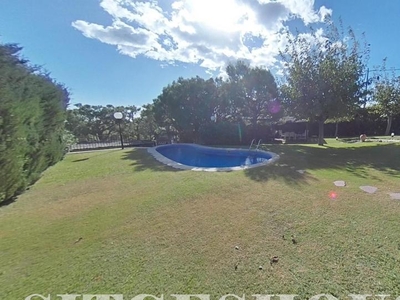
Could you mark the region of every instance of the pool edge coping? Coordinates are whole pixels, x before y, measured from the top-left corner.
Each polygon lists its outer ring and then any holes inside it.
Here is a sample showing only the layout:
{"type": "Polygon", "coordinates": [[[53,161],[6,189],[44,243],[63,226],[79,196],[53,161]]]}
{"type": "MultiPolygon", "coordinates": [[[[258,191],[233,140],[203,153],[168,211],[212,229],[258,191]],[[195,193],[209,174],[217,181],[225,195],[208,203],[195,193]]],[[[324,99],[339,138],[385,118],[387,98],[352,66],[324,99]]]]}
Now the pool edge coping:
{"type": "Polygon", "coordinates": [[[166,165],[177,169],[186,170],[196,171],[215,172],[224,172],[237,171],[255,168],[258,167],[270,165],[275,163],[280,157],[278,154],[272,152],[261,150],[251,150],[240,148],[222,148],[212,147],[195,144],[183,143],[179,143],[179,145],[189,145],[201,147],[205,148],[220,149],[228,150],[233,151],[260,151],[270,154],[272,158],[264,162],[259,163],[248,166],[226,167],[216,167],[212,168],[204,167],[195,167],[187,165],[182,164],[172,160],[166,157],[157,151],[156,150],[157,148],[166,145],[160,145],[147,148],[148,153],[152,155],[156,160],[166,165]]]}

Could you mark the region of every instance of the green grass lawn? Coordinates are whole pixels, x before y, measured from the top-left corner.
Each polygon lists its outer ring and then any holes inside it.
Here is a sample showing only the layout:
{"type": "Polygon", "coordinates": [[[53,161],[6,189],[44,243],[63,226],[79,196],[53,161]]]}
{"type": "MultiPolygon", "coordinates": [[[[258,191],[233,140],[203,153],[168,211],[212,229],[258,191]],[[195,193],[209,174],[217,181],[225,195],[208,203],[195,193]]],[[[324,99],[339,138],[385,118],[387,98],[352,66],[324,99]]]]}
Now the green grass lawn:
{"type": "Polygon", "coordinates": [[[400,297],[400,201],[390,199],[388,192],[400,192],[400,145],[374,142],[349,144],[329,140],[325,148],[313,145],[263,145],[264,149],[278,153],[281,157],[276,165],[241,171],[218,173],[184,171],[170,168],[157,162],[143,149],[113,150],[67,155],[63,161],[47,170],[39,181],[13,203],[0,209],[0,299],[9,300],[23,299],[30,294],[56,295],[65,293],[90,294],[112,293],[123,294],[127,299],[141,293],[159,295],[163,293],[168,300],[171,294],[210,294],[213,299],[229,293],[250,296],[254,294],[298,294],[304,297],[324,293],[342,296],[352,293],[385,293],[400,297]],[[375,194],[367,194],[359,189],[359,185],[373,185],[379,189],[375,194]],[[334,180],[345,180],[348,186],[339,188],[333,185],[334,180]],[[271,256],[279,256],[279,262],[270,265],[271,256]],[[329,197],[331,191],[337,194],[336,200],[329,197]],[[298,174],[297,169],[307,170],[305,174],[298,174]],[[295,237],[296,243],[291,242],[291,234],[295,237]]]}

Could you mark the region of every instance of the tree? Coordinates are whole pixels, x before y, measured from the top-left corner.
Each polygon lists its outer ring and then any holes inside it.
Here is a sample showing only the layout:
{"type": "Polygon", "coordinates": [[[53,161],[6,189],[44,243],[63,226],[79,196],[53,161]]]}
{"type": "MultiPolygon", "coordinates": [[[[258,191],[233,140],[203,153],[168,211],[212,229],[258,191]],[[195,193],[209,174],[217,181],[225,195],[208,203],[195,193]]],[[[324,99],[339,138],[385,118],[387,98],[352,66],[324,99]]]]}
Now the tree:
{"type": "Polygon", "coordinates": [[[153,101],[154,109],[154,117],[159,127],[164,127],[168,135],[175,130],[181,141],[185,141],[198,142],[200,138],[200,131],[201,127],[211,122],[211,117],[217,105],[216,100],[216,85],[214,79],[205,80],[197,76],[193,78],[187,79],[180,78],[176,81],[164,88],[161,94],[153,101]]]}
{"type": "Polygon", "coordinates": [[[254,129],[258,124],[267,122],[278,116],[279,108],[279,104],[277,100],[278,94],[278,89],[274,78],[270,71],[260,67],[251,67],[242,61],[238,61],[235,65],[231,64],[227,67],[226,71],[229,77],[225,86],[225,108],[234,121],[239,121],[246,120],[254,129]]]}
{"type": "Polygon", "coordinates": [[[76,104],[76,108],[68,111],[67,114],[67,118],[66,129],[73,133],[80,141],[89,141],[93,140],[100,141],[108,140],[110,137],[118,135],[118,129],[113,114],[116,112],[121,112],[124,116],[124,122],[126,125],[124,129],[129,134],[133,129],[132,125],[135,115],[139,110],[136,106],[119,106],[115,107],[112,105],[103,106],[99,105],[88,105],[76,104]]]}
{"type": "MultiPolygon", "coordinates": [[[[133,105],[129,105],[131,106],[119,106],[115,108],[114,107],[114,112],[117,111],[122,113],[124,117],[124,118],[121,125],[122,125],[122,132],[124,137],[128,139],[133,139],[140,140],[141,136],[139,128],[140,119],[137,115],[141,109],[133,105]]],[[[115,124],[115,119],[114,122],[115,124]]]]}
{"type": "Polygon", "coordinates": [[[356,39],[353,31],[349,29],[346,38],[331,22],[327,29],[327,34],[323,37],[320,31],[311,31],[310,36],[299,35],[292,37],[288,34],[289,43],[285,51],[280,53],[287,71],[286,76],[286,82],[281,88],[288,111],[294,116],[318,122],[319,126],[318,144],[323,146],[324,136],[324,123],[328,118],[335,119],[347,116],[349,112],[354,111],[359,105],[364,93],[362,87],[364,83],[361,79],[365,68],[365,60],[368,55],[368,49],[366,45],[362,51],[359,43],[356,39]]]}
{"type": "Polygon", "coordinates": [[[374,92],[374,99],[376,102],[376,109],[382,116],[386,118],[387,122],[386,130],[385,131],[385,135],[389,135],[392,125],[393,117],[400,114],[400,78],[393,73],[391,76],[387,76],[386,63],[385,59],[383,65],[381,68],[382,76],[379,76],[380,79],[376,82],[374,92]]]}
{"type": "Polygon", "coordinates": [[[138,130],[141,134],[144,140],[150,140],[157,139],[160,133],[161,133],[161,129],[157,124],[155,120],[154,109],[154,105],[152,104],[145,104],[147,105],[143,105],[141,110],[140,117],[136,120],[138,120],[138,130]]]}

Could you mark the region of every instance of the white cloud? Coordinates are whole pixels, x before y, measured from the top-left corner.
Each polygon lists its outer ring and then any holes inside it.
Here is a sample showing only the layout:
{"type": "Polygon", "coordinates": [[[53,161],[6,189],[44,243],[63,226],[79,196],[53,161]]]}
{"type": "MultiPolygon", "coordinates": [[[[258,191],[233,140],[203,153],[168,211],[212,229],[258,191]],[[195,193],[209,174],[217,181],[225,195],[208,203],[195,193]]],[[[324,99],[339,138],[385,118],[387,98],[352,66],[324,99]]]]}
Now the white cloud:
{"type": "Polygon", "coordinates": [[[321,22],[322,21],[324,21],[326,17],[331,16],[333,12],[332,10],[327,8],[324,6],[322,6],[319,10],[319,14],[321,22]]]}
{"type": "Polygon", "coordinates": [[[133,57],[158,48],[159,46],[157,41],[158,35],[144,28],[134,28],[121,21],[114,21],[111,26],[105,27],[97,24],[89,23],[85,21],[77,21],[72,25],[79,30],[87,37],[97,39],[104,43],[117,46],[121,53],[129,55],[133,57]],[[129,51],[125,50],[129,48],[129,51]]]}
{"type": "Polygon", "coordinates": [[[101,0],[100,5],[112,18],[112,24],[108,26],[92,23],[82,20],[75,21],[71,24],[86,37],[99,40],[104,43],[116,46],[120,53],[133,57],[142,56],[159,61],[163,64],[181,62],[198,64],[209,71],[218,71],[223,69],[227,63],[239,59],[243,59],[255,65],[274,66],[279,50],[284,48],[286,39],[283,32],[286,27],[286,21],[297,19],[301,20],[305,25],[323,21],[325,17],[332,14],[331,10],[323,6],[316,11],[313,0],[176,0],[167,7],[165,1],[101,0]]]}

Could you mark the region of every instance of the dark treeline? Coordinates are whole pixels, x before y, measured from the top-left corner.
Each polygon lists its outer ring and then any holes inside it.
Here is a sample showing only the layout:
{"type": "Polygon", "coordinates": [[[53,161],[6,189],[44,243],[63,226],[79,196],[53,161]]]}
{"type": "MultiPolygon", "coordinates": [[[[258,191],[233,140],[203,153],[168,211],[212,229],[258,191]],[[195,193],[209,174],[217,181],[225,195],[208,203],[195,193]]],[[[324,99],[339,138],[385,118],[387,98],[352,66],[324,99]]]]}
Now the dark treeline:
{"type": "Polygon", "coordinates": [[[65,145],[63,139],[66,107],[69,101],[69,93],[65,87],[51,78],[39,68],[31,65],[20,56],[21,47],[13,44],[0,45],[0,202],[8,200],[24,190],[28,185],[37,180],[42,172],[48,167],[59,161],[63,157],[65,145]]]}
{"type": "Polygon", "coordinates": [[[81,105],[77,104],[75,108],[68,111],[66,128],[82,143],[98,141],[118,140],[118,127],[113,117],[114,111],[121,111],[124,116],[122,127],[124,138],[142,140],[174,139],[183,142],[193,142],[205,144],[238,144],[246,141],[249,136],[258,132],[265,134],[269,129],[271,123],[279,120],[282,115],[283,110],[277,100],[279,92],[275,80],[270,71],[260,67],[252,67],[240,61],[228,66],[227,71],[229,78],[224,81],[220,78],[212,79],[205,79],[198,77],[186,79],[180,78],[164,88],[161,94],[150,104],[145,105],[141,108],[130,106],[125,107],[81,105]]]}
{"type": "MultiPolygon", "coordinates": [[[[173,139],[183,142],[217,145],[228,145],[249,144],[252,139],[260,139],[264,142],[274,141],[276,131],[303,133],[308,129],[308,137],[319,136],[319,121],[312,117],[314,112],[318,112],[318,107],[314,111],[304,110],[304,114],[297,114],[300,110],[294,110],[290,102],[284,99],[270,73],[262,68],[252,68],[241,61],[228,67],[229,78],[223,80],[219,78],[204,79],[197,77],[186,79],[180,78],[164,88],[161,94],[151,103],[139,108],[132,106],[95,106],[78,104],[76,108],[68,111],[67,129],[75,136],[75,141],[83,143],[119,140],[118,127],[113,117],[113,112],[120,111],[125,115],[122,125],[122,132],[125,139],[169,141],[173,139]]],[[[372,89],[362,97],[354,98],[351,109],[338,108],[343,112],[324,120],[324,137],[353,137],[365,133],[369,135],[383,135],[392,129],[397,135],[400,127],[400,113],[396,109],[396,99],[393,94],[388,103],[394,108],[386,110],[391,119],[389,129],[384,105],[376,101],[375,90],[372,89]],[[363,108],[363,102],[367,96],[369,105],[363,108]]],[[[363,92],[364,86],[358,88],[363,92]]]]}

